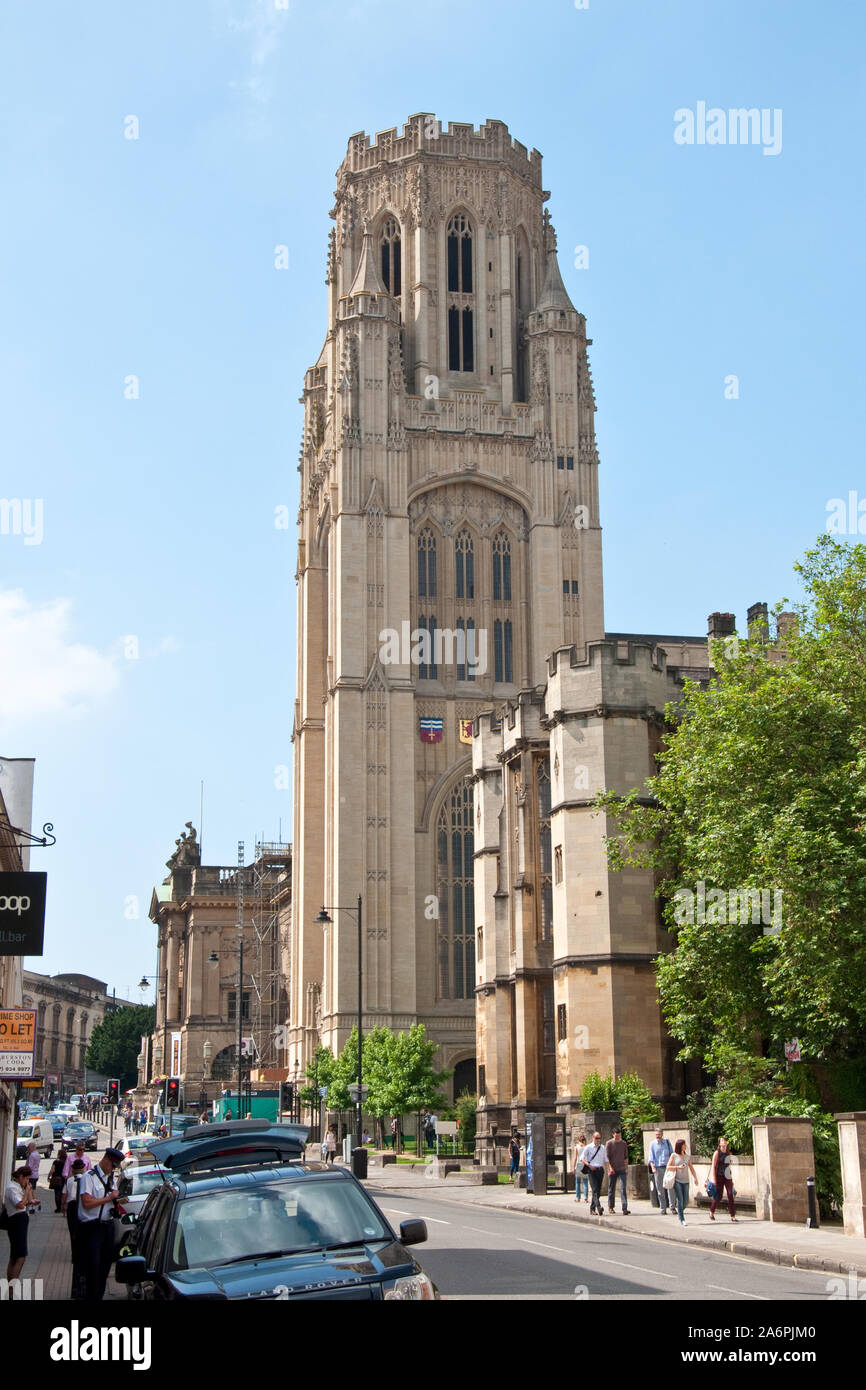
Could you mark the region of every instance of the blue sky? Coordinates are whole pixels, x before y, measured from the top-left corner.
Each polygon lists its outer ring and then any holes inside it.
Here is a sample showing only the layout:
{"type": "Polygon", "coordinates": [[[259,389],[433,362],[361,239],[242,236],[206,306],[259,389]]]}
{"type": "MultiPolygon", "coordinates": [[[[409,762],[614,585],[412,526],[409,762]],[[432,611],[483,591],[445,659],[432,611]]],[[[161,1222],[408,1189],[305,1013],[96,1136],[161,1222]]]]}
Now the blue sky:
{"type": "Polygon", "coordinates": [[[274,508],[296,509],[301,380],[325,333],[325,258],[335,173],[351,133],[401,126],[412,112],[433,111],[445,122],[502,119],[520,141],[541,151],[566,286],[587,319],[597,403],[608,628],[702,634],[708,613],[795,594],[792,563],[824,528],[828,499],[866,488],[863,460],[863,6],[856,4],[591,0],[587,11],[566,0],[409,6],[228,0],[7,6],[0,23],[0,172],[3,184],[0,496],[43,500],[43,541],[0,534],[0,754],[36,757],[35,822],[54,821],[57,845],[31,861],[50,872],[45,954],[32,968],[91,972],[125,995],[156,960],[148,898],[186,819],[197,823],[203,778],[205,860],[233,863],[239,839],[289,837],[292,799],[275,769],[289,765],[295,653],[295,531],[274,529],[274,508]],[[698,104],[782,110],[782,149],[674,143],[674,112],[698,104]],[[275,245],[289,246],[289,269],[274,269],[275,245]],[[589,269],[573,268],[575,246],[589,247],[589,269]],[[725,377],[738,376],[739,399],[725,399],[725,377]],[[126,117],[138,118],[138,140],[124,138],[126,117]],[[124,397],[128,377],[138,377],[139,399],[124,397]]]}

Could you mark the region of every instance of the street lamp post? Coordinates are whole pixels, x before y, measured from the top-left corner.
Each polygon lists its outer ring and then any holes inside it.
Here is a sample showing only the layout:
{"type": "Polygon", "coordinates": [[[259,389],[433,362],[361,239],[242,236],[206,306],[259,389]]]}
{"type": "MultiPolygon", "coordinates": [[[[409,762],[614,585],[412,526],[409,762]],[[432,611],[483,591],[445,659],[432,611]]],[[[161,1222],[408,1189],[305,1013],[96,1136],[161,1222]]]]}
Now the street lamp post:
{"type": "Polygon", "coordinates": [[[362,1026],[363,1020],[362,1007],[362,898],[359,894],[356,908],[346,908],[334,906],[329,909],[324,905],[315,921],[324,926],[333,923],[328,911],[343,911],[357,914],[358,938],[358,1055],[357,1078],[358,1093],[356,1103],[356,1127],[355,1146],[360,1149],[362,1141],[362,1107],[363,1103],[362,1074],[362,1026]]]}

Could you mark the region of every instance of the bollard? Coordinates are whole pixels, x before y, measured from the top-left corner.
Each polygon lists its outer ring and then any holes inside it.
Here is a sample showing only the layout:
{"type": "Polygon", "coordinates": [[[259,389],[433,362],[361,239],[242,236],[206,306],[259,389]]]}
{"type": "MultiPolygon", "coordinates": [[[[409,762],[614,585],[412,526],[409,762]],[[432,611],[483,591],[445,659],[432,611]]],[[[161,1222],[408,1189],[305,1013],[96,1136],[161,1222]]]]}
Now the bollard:
{"type": "Polygon", "coordinates": [[[814,1175],[806,1178],[809,1215],[806,1222],[807,1228],[814,1229],[818,1229],[819,1225],[818,1207],[817,1206],[814,1175]]]}

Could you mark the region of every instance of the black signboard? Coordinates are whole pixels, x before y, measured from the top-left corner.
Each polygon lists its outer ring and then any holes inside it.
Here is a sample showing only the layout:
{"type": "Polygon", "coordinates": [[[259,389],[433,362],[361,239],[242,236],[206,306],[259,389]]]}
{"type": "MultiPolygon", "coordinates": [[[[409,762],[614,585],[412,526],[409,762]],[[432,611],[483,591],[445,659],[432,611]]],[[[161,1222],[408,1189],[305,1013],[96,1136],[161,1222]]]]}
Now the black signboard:
{"type": "Polygon", "coordinates": [[[47,874],[43,872],[0,872],[0,956],[43,955],[43,946],[47,874]]]}

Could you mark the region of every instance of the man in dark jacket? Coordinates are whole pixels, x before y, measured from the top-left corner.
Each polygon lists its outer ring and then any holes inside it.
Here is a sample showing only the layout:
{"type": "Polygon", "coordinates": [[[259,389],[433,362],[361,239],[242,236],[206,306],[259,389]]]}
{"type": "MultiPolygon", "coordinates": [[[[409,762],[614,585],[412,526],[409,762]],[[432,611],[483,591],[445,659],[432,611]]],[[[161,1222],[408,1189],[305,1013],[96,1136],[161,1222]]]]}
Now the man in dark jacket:
{"type": "Polygon", "coordinates": [[[628,1147],[622,1137],[621,1125],[614,1125],[612,1138],[608,1142],[605,1149],[608,1166],[609,1183],[608,1196],[608,1211],[614,1213],[617,1182],[621,1184],[622,1214],[630,1214],[627,1204],[628,1147]]]}

